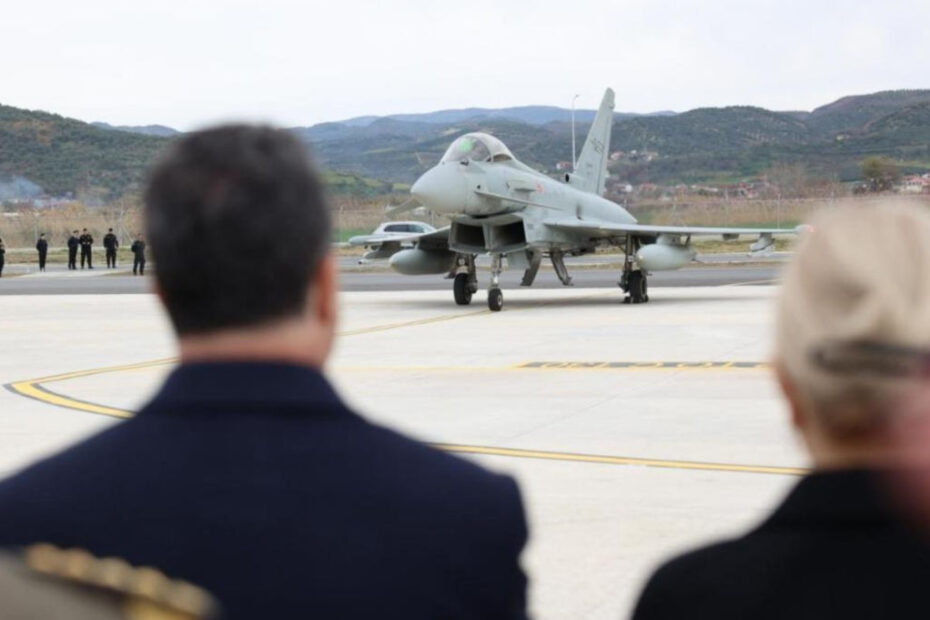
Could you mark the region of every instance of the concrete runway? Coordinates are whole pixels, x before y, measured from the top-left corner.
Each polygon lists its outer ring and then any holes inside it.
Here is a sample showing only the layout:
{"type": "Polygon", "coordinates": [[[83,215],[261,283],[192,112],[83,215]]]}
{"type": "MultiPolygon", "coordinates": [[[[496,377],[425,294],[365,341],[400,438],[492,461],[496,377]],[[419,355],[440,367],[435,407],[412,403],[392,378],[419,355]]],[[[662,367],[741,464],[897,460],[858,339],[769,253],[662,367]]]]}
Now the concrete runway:
{"type": "MultiPolygon", "coordinates": [[[[533,616],[545,620],[614,619],[626,616],[651,568],[667,555],[720,536],[735,535],[759,521],[795,481],[805,460],[787,425],[787,417],[768,368],[770,315],[775,286],[710,286],[726,269],[693,269],[680,274],[703,279],[702,286],[667,286],[645,305],[621,306],[617,287],[508,289],[504,311],[490,314],[481,295],[471,307],[454,307],[445,281],[438,279],[442,290],[347,291],[342,294],[340,336],[328,372],[346,399],[367,416],[517,477],[524,493],[532,540],[525,556],[533,616]]],[[[145,401],[172,366],[175,350],[168,324],[151,294],[124,294],[117,302],[105,295],[54,294],[39,302],[29,295],[6,294],[0,300],[0,380],[8,389],[0,392],[0,475],[118,421],[145,401]]],[[[65,277],[69,285],[121,282],[127,277],[65,277]]],[[[748,282],[772,276],[754,270],[729,279],[748,282]]],[[[0,288],[30,278],[3,279],[0,288]]],[[[388,277],[381,274],[352,274],[351,278],[388,277]]],[[[616,277],[591,270],[590,277],[616,277]]]]}
{"type": "MultiPolygon", "coordinates": [[[[149,277],[136,277],[123,270],[109,272],[102,270],[69,272],[60,268],[41,274],[31,272],[25,275],[0,278],[0,295],[96,295],[137,294],[150,292],[151,282],[149,277]]],[[[757,284],[772,283],[778,276],[780,263],[755,265],[726,265],[690,267],[670,272],[658,272],[650,276],[648,285],[657,287],[714,286],[729,284],[757,284]]],[[[342,260],[340,276],[340,289],[346,292],[371,291],[410,291],[443,290],[451,292],[452,284],[441,275],[423,276],[405,276],[383,268],[359,268],[353,259],[342,260]]],[[[571,270],[575,288],[592,288],[601,287],[617,289],[619,269],[589,268],[571,270]]],[[[532,288],[542,289],[565,288],[549,267],[541,270],[532,288]]],[[[508,290],[518,288],[523,273],[511,270],[503,273],[502,281],[506,297],[508,290]]],[[[487,288],[488,274],[479,270],[479,282],[482,289],[487,288]]],[[[15,269],[8,275],[17,274],[15,269]]]]}

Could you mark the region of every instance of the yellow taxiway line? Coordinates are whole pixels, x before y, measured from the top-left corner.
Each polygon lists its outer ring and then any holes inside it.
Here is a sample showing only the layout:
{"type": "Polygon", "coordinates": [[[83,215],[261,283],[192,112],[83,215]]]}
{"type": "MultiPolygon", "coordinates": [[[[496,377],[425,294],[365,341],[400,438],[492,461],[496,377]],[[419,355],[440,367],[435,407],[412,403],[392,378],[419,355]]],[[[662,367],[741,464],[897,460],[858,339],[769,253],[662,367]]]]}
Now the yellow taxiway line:
{"type": "MultiPolygon", "coordinates": [[[[609,465],[637,466],[672,469],[796,476],[803,475],[807,471],[801,468],[647,458],[577,453],[443,443],[435,443],[433,447],[453,453],[609,465]]],[[[134,412],[74,398],[48,389],[47,384],[102,374],[146,369],[176,363],[176,359],[163,359],[147,362],[66,373],[11,383],[6,386],[11,392],[49,404],[83,412],[120,418],[131,418],[134,412]]],[[[585,363],[557,362],[527,362],[509,369],[602,369],[606,368],[637,369],[657,368],[670,370],[715,368],[720,369],[760,367],[760,364],[748,363],[738,366],[734,363],[714,362],[657,362],[648,364],[625,362],[604,363],[592,366],[585,363]]]]}
{"type": "Polygon", "coordinates": [[[437,443],[431,445],[443,450],[456,453],[559,461],[618,465],[638,466],[675,469],[783,475],[798,476],[808,473],[806,469],[790,467],[748,465],[721,463],[643,458],[534,450],[437,443]]]}

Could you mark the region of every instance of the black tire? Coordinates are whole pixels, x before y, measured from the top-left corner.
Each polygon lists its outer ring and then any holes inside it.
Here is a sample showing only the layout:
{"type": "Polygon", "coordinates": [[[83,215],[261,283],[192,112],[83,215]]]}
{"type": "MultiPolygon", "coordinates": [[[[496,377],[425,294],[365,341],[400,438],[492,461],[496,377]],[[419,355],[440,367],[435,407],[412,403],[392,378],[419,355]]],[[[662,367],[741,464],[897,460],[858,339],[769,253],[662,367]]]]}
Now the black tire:
{"type": "Polygon", "coordinates": [[[498,288],[491,288],[488,293],[488,308],[493,312],[497,312],[501,310],[503,306],[503,298],[502,291],[498,288]]]}
{"type": "Polygon", "coordinates": [[[468,280],[468,274],[464,273],[460,273],[455,276],[453,286],[454,298],[457,305],[470,305],[472,298],[472,292],[468,280]]]}
{"type": "Polygon", "coordinates": [[[646,280],[645,276],[641,270],[630,272],[629,281],[629,289],[630,301],[634,304],[643,303],[648,300],[646,293],[646,280]]]}

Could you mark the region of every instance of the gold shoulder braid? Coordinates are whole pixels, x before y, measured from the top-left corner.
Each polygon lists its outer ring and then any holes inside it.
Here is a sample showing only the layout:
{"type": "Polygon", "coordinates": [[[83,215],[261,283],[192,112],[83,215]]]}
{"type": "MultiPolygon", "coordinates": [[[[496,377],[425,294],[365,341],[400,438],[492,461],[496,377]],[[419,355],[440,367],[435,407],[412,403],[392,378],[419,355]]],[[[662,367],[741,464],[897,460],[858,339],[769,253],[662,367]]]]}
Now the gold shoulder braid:
{"type": "Polygon", "coordinates": [[[42,575],[105,591],[118,596],[126,620],[203,620],[217,617],[218,607],[213,598],[204,590],[188,582],[170,579],[160,571],[150,567],[134,567],[120,558],[98,558],[83,549],[62,549],[49,544],[42,543],[30,546],[25,550],[24,561],[30,569],[42,575]]]}

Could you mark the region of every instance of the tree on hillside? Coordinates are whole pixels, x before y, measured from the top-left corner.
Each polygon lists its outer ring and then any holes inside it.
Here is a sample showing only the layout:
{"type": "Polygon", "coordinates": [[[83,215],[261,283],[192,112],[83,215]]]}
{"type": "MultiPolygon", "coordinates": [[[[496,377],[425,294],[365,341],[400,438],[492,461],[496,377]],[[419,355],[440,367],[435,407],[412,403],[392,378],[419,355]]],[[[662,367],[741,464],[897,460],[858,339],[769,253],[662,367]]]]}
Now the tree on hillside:
{"type": "Polygon", "coordinates": [[[891,189],[894,183],[900,176],[900,171],[893,161],[885,157],[877,156],[872,156],[864,159],[861,166],[862,176],[868,185],[870,190],[875,192],[884,191],[891,189]]]}

